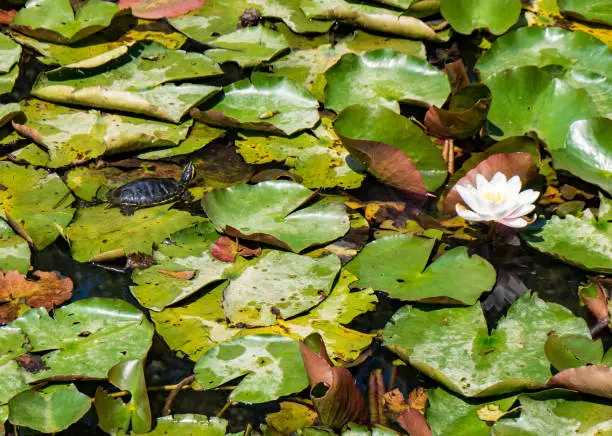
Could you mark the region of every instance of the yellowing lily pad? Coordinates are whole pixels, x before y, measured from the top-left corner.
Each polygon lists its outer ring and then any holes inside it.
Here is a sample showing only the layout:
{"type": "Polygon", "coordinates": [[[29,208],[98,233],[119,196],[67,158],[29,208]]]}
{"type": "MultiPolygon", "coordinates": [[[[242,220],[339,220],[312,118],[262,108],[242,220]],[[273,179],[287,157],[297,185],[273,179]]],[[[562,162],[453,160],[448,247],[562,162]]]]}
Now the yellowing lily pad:
{"type": "Polygon", "coordinates": [[[143,149],[169,146],[178,144],[187,137],[192,119],[178,125],[159,121],[120,115],[102,113],[92,110],[84,111],[37,100],[27,100],[24,105],[26,120],[23,124],[14,123],[15,130],[30,138],[46,149],[49,159],[45,166],[55,168],[73,164],[82,163],[105,154],[119,153],[143,149]]]}
{"type": "Polygon", "coordinates": [[[250,81],[246,79],[233,83],[224,89],[224,98],[209,110],[192,109],[191,116],[197,120],[217,126],[241,128],[269,132],[284,135],[290,135],[299,131],[311,128],[316,124],[319,119],[318,107],[319,103],[304,86],[289,79],[267,75],[263,73],[253,73],[250,81]]]}
{"type": "MultiPolygon", "coordinates": [[[[18,64],[22,50],[20,45],[16,43],[10,38],[4,34],[0,34],[0,95],[11,91],[19,73],[19,69],[18,64]]],[[[6,110],[6,106],[13,107],[13,105],[7,105],[2,107],[0,114],[0,120],[4,119],[4,113],[6,110]]],[[[0,126],[5,123],[0,122],[0,126]]]]}
{"type": "Polygon", "coordinates": [[[332,67],[324,74],[328,84],[325,89],[326,107],[338,112],[349,106],[357,104],[384,106],[399,113],[399,102],[411,103],[427,107],[431,105],[442,106],[450,91],[450,86],[445,74],[432,67],[423,59],[398,52],[394,50],[373,50],[360,56],[352,53],[346,54],[332,67]],[[359,92],[354,91],[359,88],[359,92]]]}
{"type": "Polygon", "coordinates": [[[331,255],[318,259],[277,251],[273,251],[266,254],[244,270],[237,279],[232,280],[224,292],[223,309],[231,325],[258,326],[265,326],[277,324],[277,318],[287,319],[307,311],[327,298],[340,267],[340,261],[337,256],[331,255]]]}
{"type": "Polygon", "coordinates": [[[495,268],[484,259],[477,255],[469,256],[466,247],[457,247],[448,251],[426,268],[425,268],[436,240],[399,235],[381,238],[365,246],[358,256],[345,267],[360,279],[353,287],[369,287],[388,292],[390,297],[408,301],[439,302],[470,305],[474,304],[483,292],[491,290],[496,280],[495,268]],[[459,283],[455,277],[463,277],[459,283]]]}
{"type": "Polygon", "coordinates": [[[32,94],[43,99],[58,102],[138,113],[178,123],[190,108],[201,103],[212,95],[218,92],[219,88],[212,86],[186,83],[179,85],[167,83],[173,81],[214,76],[221,74],[220,67],[209,58],[201,54],[176,50],[169,50],[155,42],[139,42],[129,47],[119,47],[111,51],[77,63],[63,66],[40,76],[32,89],[32,94]]]}
{"type": "Polygon", "coordinates": [[[121,214],[118,208],[108,208],[102,205],[79,210],[73,222],[65,230],[64,236],[70,243],[72,256],[80,262],[109,260],[125,256],[131,253],[151,253],[153,244],[162,240],[177,231],[191,226],[204,220],[204,218],[193,216],[189,213],[176,210],[169,210],[172,205],[163,205],[137,210],[132,217],[121,214]]]}
{"type": "Polygon", "coordinates": [[[122,12],[116,4],[100,0],[86,0],[75,13],[69,0],[28,0],[25,5],[13,18],[10,26],[23,33],[39,39],[65,44],[76,42],[110,25],[111,21],[122,12]]]}
{"type": "Polygon", "coordinates": [[[578,335],[590,339],[590,334],[585,321],[575,316],[566,308],[554,303],[548,303],[526,292],[511,306],[507,314],[490,334],[480,305],[463,308],[446,308],[427,310],[406,306],[398,311],[387,325],[383,333],[384,345],[400,355],[402,359],[455,392],[467,396],[486,396],[544,387],[551,374],[550,364],[543,349],[549,332],[553,330],[562,335],[578,335]]]}
{"type": "Polygon", "coordinates": [[[17,233],[39,249],[43,249],[54,241],[61,232],[63,227],[67,226],[73,217],[74,211],[70,206],[74,199],[69,190],[57,174],[51,174],[43,170],[36,170],[30,167],[24,167],[5,161],[0,163],[0,185],[5,189],[0,189],[0,217],[9,223],[17,233]]]}
{"type": "Polygon", "coordinates": [[[242,338],[238,338],[219,345],[206,353],[203,357],[198,360],[194,369],[196,380],[207,389],[212,389],[236,378],[246,375],[230,395],[231,400],[250,404],[272,401],[282,396],[299,392],[308,386],[308,381],[297,341],[281,336],[269,335],[252,335],[242,338]]]}
{"type": "Polygon", "coordinates": [[[176,414],[157,418],[155,427],[152,431],[145,433],[131,433],[136,435],[166,436],[170,434],[180,436],[225,436],[228,422],[222,418],[212,417],[209,418],[203,415],[195,414],[176,414]]]}
{"type": "Polygon", "coordinates": [[[334,202],[321,201],[302,209],[296,210],[314,196],[313,192],[297,183],[285,181],[269,181],[253,185],[240,185],[207,193],[203,199],[202,204],[207,215],[219,231],[231,235],[267,243],[289,249],[295,252],[300,252],[313,245],[317,245],[332,241],[342,236],[349,230],[350,224],[344,205],[334,202]],[[244,214],[247,209],[250,214],[244,214]]]}
{"type": "Polygon", "coordinates": [[[16,234],[9,224],[0,219],[0,270],[5,271],[9,271],[14,270],[24,274],[29,270],[30,264],[30,249],[28,243],[23,238],[16,234]]]}

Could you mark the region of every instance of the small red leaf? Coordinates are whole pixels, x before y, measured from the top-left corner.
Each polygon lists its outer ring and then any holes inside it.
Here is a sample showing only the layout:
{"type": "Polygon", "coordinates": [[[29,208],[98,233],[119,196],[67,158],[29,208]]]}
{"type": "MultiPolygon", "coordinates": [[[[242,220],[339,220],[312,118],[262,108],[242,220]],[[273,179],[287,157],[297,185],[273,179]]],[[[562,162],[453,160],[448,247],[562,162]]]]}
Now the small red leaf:
{"type": "Polygon", "coordinates": [[[196,272],[195,270],[177,271],[171,271],[163,269],[158,269],[157,272],[174,278],[187,280],[191,280],[195,276],[196,272]]]}
{"type": "Polygon", "coordinates": [[[0,10],[0,24],[10,25],[13,19],[13,18],[17,11],[13,9],[9,10],[0,10]]]}
{"type": "Polygon", "coordinates": [[[612,398],[612,368],[607,366],[594,365],[572,368],[564,370],[558,373],[547,382],[547,386],[552,387],[562,387],[580,392],[608,398],[612,398]]]}
{"type": "Polygon", "coordinates": [[[401,412],[400,416],[397,421],[400,426],[412,436],[431,436],[432,434],[430,429],[424,416],[417,410],[413,408],[409,408],[401,412]]]}
{"type": "Polygon", "coordinates": [[[211,247],[210,251],[212,256],[219,260],[223,262],[227,262],[232,263],[235,261],[237,254],[237,245],[235,241],[225,236],[219,238],[211,247]]]}
{"type": "Polygon", "coordinates": [[[179,16],[201,7],[207,0],[124,0],[120,0],[118,6],[122,9],[131,8],[134,16],[141,18],[152,19],[156,19],[179,16]]]}

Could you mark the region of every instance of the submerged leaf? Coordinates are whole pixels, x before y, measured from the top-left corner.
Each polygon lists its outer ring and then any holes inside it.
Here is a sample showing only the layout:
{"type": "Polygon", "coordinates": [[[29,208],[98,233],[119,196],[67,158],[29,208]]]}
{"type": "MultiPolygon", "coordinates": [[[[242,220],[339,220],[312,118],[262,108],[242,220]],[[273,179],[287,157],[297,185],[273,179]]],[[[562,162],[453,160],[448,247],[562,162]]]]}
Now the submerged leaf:
{"type": "Polygon", "coordinates": [[[357,276],[360,280],[352,287],[369,287],[387,292],[391,298],[396,298],[405,301],[414,301],[471,305],[475,303],[481,294],[490,290],[495,283],[496,276],[494,267],[484,259],[476,255],[469,257],[465,247],[456,247],[441,256],[425,269],[426,265],[434,246],[435,240],[399,235],[382,238],[366,245],[357,257],[347,264],[346,269],[357,276]],[[455,277],[463,277],[461,283],[456,282],[455,277]]]}
{"type": "Polygon", "coordinates": [[[25,275],[20,274],[15,271],[8,271],[4,274],[0,270],[0,323],[6,324],[17,318],[21,313],[26,311],[30,308],[43,307],[48,311],[68,300],[72,297],[73,284],[71,278],[61,278],[59,274],[52,272],[36,271],[32,274],[37,280],[27,280],[25,275]]]}
{"type": "Polygon", "coordinates": [[[300,392],[309,384],[301,358],[298,343],[291,339],[280,336],[270,335],[252,335],[226,342],[208,351],[196,364],[194,370],[196,381],[201,384],[207,389],[211,389],[242,376],[247,375],[239,383],[229,396],[230,400],[249,404],[266,402],[275,400],[282,396],[300,392]]]}
{"type": "Polygon", "coordinates": [[[34,390],[23,392],[10,400],[9,405],[9,421],[16,426],[22,426],[46,433],[54,433],[64,430],[82,418],[91,406],[91,398],[78,391],[74,384],[68,385],[54,385],[45,387],[40,390],[34,390]]]}
{"type": "Polygon", "coordinates": [[[297,210],[302,205],[313,198],[315,193],[297,183],[279,180],[275,181],[262,182],[256,185],[240,185],[224,189],[218,189],[206,194],[202,202],[205,212],[218,230],[229,235],[262,242],[299,252],[311,246],[325,243],[343,236],[349,229],[349,219],[344,206],[336,202],[320,201],[310,206],[297,210]],[[244,214],[245,209],[250,211],[249,215],[244,214]]]}
{"type": "Polygon", "coordinates": [[[544,347],[549,331],[554,330],[561,335],[574,335],[591,338],[585,321],[575,316],[566,308],[557,304],[544,302],[535,295],[524,293],[510,308],[506,316],[489,335],[480,304],[464,308],[447,308],[428,310],[407,306],[399,310],[385,328],[383,335],[384,345],[400,355],[402,359],[450,389],[465,396],[482,396],[495,395],[527,389],[543,387],[551,376],[550,364],[544,352],[544,347]]]}

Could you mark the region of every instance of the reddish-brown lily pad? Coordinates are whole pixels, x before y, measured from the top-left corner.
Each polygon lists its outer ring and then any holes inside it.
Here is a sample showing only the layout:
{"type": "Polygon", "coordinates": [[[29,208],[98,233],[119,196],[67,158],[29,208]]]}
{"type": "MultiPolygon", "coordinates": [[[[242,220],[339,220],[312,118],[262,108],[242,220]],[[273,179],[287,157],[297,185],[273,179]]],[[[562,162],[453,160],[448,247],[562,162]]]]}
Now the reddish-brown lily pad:
{"type": "Polygon", "coordinates": [[[121,9],[130,8],[133,15],[140,18],[155,19],[180,16],[201,7],[207,0],[120,0],[118,5],[121,9]]]}

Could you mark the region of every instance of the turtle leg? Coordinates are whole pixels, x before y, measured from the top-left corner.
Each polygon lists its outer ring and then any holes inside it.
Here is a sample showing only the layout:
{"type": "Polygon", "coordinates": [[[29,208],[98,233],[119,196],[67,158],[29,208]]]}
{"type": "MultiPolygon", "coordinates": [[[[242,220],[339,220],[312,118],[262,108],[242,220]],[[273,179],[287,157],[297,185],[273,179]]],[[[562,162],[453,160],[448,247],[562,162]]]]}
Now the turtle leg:
{"type": "Polygon", "coordinates": [[[123,215],[127,216],[131,216],[134,215],[136,208],[135,206],[131,205],[121,205],[120,207],[120,211],[123,215]]]}

